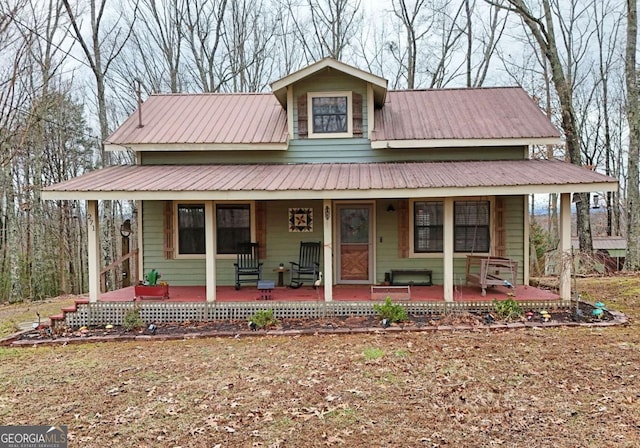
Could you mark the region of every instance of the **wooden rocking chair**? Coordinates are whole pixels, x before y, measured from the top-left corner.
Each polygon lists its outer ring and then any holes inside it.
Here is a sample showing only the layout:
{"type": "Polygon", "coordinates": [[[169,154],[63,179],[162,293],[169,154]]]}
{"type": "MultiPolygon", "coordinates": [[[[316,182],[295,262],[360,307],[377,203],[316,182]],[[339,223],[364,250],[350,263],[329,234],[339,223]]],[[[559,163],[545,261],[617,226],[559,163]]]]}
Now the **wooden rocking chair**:
{"type": "Polygon", "coordinates": [[[234,265],[235,269],[235,288],[236,290],[240,289],[241,283],[256,283],[262,279],[262,263],[259,259],[259,246],[257,242],[238,243],[237,261],[234,265]]]}
{"type": "Polygon", "coordinates": [[[290,261],[290,288],[298,288],[302,286],[305,281],[309,282],[313,285],[315,281],[319,279],[319,264],[321,248],[321,242],[301,242],[300,245],[299,258],[298,262],[290,261]]]}

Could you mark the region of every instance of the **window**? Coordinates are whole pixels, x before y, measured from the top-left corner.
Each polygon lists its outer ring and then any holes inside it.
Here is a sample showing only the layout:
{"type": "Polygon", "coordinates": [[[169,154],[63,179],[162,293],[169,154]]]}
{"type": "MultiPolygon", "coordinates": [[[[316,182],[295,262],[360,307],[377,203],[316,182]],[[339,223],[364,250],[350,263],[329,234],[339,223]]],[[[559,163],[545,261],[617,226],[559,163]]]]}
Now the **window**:
{"type": "Polygon", "coordinates": [[[443,252],[443,202],[415,202],[414,209],[414,251],[418,253],[422,253],[443,252]]]}
{"type": "Polygon", "coordinates": [[[250,204],[217,204],[216,209],[217,237],[217,254],[236,254],[238,243],[251,241],[251,209],[250,204]]]}
{"type": "MultiPolygon", "coordinates": [[[[486,253],[490,251],[490,201],[454,201],[454,253],[486,253]]],[[[442,253],[444,240],[444,201],[415,201],[413,208],[413,253],[442,253]]]]}
{"type": "Polygon", "coordinates": [[[205,213],[203,204],[177,204],[177,211],[178,241],[178,254],[182,255],[205,254],[205,213]]]}
{"type": "Polygon", "coordinates": [[[489,230],[490,216],[489,212],[490,208],[489,201],[456,201],[454,204],[454,252],[489,252],[490,248],[490,234],[489,230]]]}
{"type": "Polygon", "coordinates": [[[352,92],[332,92],[330,93],[308,93],[309,114],[309,137],[324,137],[329,138],[352,137],[352,92]]]}
{"type": "Polygon", "coordinates": [[[342,97],[320,97],[312,99],[313,129],[313,133],[342,133],[347,132],[348,128],[347,123],[348,116],[347,103],[347,96],[342,97]]]}

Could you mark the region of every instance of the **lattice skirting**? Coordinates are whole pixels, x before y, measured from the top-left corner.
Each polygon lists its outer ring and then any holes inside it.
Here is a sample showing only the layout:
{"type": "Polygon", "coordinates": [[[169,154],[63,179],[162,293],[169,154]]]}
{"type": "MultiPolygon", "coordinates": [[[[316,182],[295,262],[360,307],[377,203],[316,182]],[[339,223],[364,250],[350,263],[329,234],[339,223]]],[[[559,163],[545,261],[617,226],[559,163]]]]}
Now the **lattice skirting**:
{"type": "MultiPolygon", "coordinates": [[[[162,323],[188,321],[234,320],[247,320],[259,310],[273,310],[275,317],[279,319],[296,318],[316,318],[332,316],[371,316],[376,314],[372,302],[275,302],[266,303],[249,303],[245,302],[231,303],[202,302],[196,303],[161,303],[105,302],[78,304],[78,310],[65,314],[65,324],[71,327],[112,324],[121,325],[126,312],[137,306],[140,311],[140,316],[147,323],[162,323]]],[[[495,310],[491,301],[465,302],[406,302],[401,302],[409,314],[420,315],[440,315],[449,313],[484,312],[495,310]]],[[[522,309],[536,311],[558,309],[568,309],[571,305],[571,301],[522,301],[518,302],[522,309]]]]}

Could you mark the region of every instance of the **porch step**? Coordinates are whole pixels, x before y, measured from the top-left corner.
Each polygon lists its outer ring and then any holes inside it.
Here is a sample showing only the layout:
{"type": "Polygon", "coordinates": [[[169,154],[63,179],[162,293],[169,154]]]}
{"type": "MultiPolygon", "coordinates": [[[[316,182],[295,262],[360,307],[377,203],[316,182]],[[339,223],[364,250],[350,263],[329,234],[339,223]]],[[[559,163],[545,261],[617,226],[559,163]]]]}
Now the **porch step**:
{"type": "Polygon", "coordinates": [[[77,311],[78,305],[85,304],[89,304],[90,301],[87,299],[78,299],[74,301],[74,306],[65,307],[61,308],[61,313],[59,314],[49,316],[50,324],[51,328],[54,328],[57,323],[63,323],[66,319],[66,314],[70,313],[74,313],[77,311]]]}

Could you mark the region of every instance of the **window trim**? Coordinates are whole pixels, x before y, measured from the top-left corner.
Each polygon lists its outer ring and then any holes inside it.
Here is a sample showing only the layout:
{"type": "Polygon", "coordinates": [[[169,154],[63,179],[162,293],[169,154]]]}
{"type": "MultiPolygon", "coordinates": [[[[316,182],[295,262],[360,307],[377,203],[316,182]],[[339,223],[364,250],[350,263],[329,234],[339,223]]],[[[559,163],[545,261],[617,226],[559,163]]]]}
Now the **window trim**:
{"type": "Polygon", "coordinates": [[[307,116],[308,138],[314,138],[318,139],[325,138],[349,138],[353,137],[353,96],[351,91],[331,91],[329,92],[307,92],[307,116]],[[313,133],[313,98],[320,98],[322,97],[347,97],[347,132],[325,133],[313,133]]]}
{"type": "Polygon", "coordinates": [[[198,204],[203,206],[203,210],[206,210],[206,206],[206,201],[190,200],[181,200],[179,201],[173,201],[173,220],[174,236],[173,234],[174,242],[174,259],[205,259],[206,253],[206,228],[207,224],[206,219],[206,211],[205,212],[205,252],[201,254],[181,254],[179,244],[179,205],[191,205],[198,204]]]}
{"type": "MultiPolygon", "coordinates": [[[[213,214],[213,223],[207,223],[205,218],[205,235],[206,233],[206,226],[210,224],[217,226],[217,209],[216,205],[220,204],[225,205],[246,204],[250,204],[250,214],[251,236],[252,241],[255,241],[256,235],[256,222],[255,201],[248,201],[244,200],[234,201],[209,201],[187,200],[182,200],[178,201],[173,201],[173,219],[174,259],[191,260],[205,259],[207,249],[205,246],[205,253],[201,254],[179,254],[179,238],[178,215],[178,206],[184,204],[202,204],[205,209],[208,202],[212,202],[213,214]]],[[[216,259],[236,259],[237,254],[218,254],[216,240],[212,244],[206,243],[214,248],[214,255],[216,259]]],[[[214,235],[216,239],[217,227],[214,230],[214,235]]]]}
{"type": "Polygon", "coordinates": [[[256,237],[256,224],[255,201],[244,201],[240,200],[236,201],[213,201],[213,218],[214,222],[213,225],[215,226],[214,233],[216,241],[214,242],[215,250],[215,258],[223,260],[226,259],[231,259],[235,260],[237,258],[237,254],[219,254],[217,248],[217,205],[244,205],[249,204],[250,216],[250,227],[251,241],[255,241],[256,237]]]}
{"type": "MultiPolygon", "coordinates": [[[[495,240],[495,231],[494,227],[495,217],[495,196],[460,196],[462,197],[440,198],[409,198],[409,258],[421,258],[442,259],[444,252],[430,252],[428,253],[415,251],[414,237],[415,231],[415,218],[414,211],[416,202],[440,202],[444,203],[447,199],[450,199],[453,207],[456,201],[489,201],[489,236],[490,240],[489,245],[489,252],[453,252],[453,258],[465,258],[469,255],[489,255],[493,252],[495,240]]],[[[450,224],[453,232],[455,225],[455,214],[453,220],[450,224]]],[[[446,222],[442,225],[447,226],[446,222]]]]}

